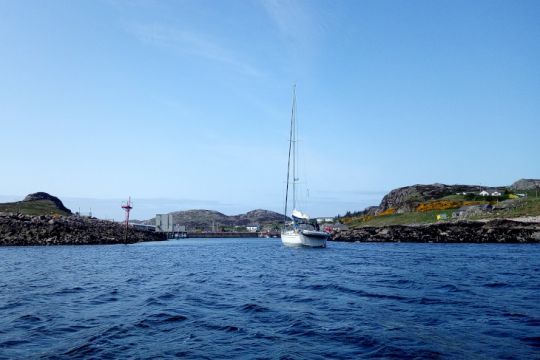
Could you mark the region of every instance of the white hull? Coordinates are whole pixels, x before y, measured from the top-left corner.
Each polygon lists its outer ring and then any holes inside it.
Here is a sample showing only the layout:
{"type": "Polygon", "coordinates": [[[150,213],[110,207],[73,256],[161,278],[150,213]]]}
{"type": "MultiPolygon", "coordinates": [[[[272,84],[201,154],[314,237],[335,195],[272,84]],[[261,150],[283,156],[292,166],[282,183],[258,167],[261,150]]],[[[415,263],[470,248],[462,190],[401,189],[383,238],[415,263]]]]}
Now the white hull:
{"type": "Polygon", "coordinates": [[[295,246],[318,247],[326,247],[327,237],[315,236],[307,236],[300,232],[299,232],[293,230],[281,231],[281,239],[283,244],[289,246],[295,246]]]}

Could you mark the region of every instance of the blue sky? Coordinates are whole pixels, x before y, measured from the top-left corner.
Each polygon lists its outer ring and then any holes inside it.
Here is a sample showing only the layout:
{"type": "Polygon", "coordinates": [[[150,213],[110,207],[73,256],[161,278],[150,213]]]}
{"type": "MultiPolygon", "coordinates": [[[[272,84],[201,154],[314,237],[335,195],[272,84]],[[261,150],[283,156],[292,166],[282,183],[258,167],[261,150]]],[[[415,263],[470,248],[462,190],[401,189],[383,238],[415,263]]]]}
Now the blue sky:
{"type": "Polygon", "coordinates": [[[378,203],[386,190],[415,183],[460,183],[504,185],[523,177],[539,177],[538,140],[540,125],[540,1],[162,1],[129,0],[62,1],[0,1],[0,140],[4,155],[1,161],[0,194],[9,199],[42,190],[60,197],[74,210],[93,207],[95,215],[111,218],[123,217],[118,202],[131,194],[135,201],[134,218],[149,218],[153,213],[192,208],[207,208],[232,214],[258,208],[280,211],[283,206],[292,83],[297,83],[304,209],[315,216],[332,215],[378,203]]]}

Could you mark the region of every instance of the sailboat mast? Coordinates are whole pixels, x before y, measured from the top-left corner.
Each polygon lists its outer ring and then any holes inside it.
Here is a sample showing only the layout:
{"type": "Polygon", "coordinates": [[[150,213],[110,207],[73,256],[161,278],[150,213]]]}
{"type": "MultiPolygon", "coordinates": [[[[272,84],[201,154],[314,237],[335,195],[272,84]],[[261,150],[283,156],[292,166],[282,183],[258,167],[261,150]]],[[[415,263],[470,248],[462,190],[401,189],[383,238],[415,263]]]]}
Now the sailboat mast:
{"type": "MultiPolygon", "coordinates": [[[[295,91],[296,85],[294,85],[293,90],[293,104],[291,114],[291,119],[290,134],[289,141],[288,164],[287,169],[286,192],[285,207],[284,211],[285,219],[287,218],[288,194],[290,179],[291,152],[290,150],[295,151],[293,144],[293,139],[295,132],[294,133],[295,123],[295,91]]],[[[294,179],[295,175],[293,170],[293,195],[294,193],[294,179]]],[[[295,199],[293,202],[293,210],[295,205],[295,199]]],[[[293,164],[294,162],[294,155],[293,157],[293,164]]]]}
{"type": "Polygon", "coordinates": [[[296,83],[293,88],[293,102],[292,111],[293,141],[292,139],[293,147],[293,165],[292,163],[293,169],[293,210],[296,209],[296,192],[297,172],[297,134],[296,111],[296,83]]]}

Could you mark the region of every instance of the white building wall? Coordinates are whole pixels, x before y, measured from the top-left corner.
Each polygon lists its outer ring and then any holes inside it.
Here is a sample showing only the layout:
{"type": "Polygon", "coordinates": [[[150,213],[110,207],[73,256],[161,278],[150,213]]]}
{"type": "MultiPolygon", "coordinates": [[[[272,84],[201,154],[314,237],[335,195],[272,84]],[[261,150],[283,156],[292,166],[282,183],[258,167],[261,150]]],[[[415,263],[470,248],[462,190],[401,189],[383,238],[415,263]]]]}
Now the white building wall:
{"type": "Polygon", "coordinates": [[[159,232],[173,232],[173,219],[172,214],[156,214],[156,231],[159,232]]]}

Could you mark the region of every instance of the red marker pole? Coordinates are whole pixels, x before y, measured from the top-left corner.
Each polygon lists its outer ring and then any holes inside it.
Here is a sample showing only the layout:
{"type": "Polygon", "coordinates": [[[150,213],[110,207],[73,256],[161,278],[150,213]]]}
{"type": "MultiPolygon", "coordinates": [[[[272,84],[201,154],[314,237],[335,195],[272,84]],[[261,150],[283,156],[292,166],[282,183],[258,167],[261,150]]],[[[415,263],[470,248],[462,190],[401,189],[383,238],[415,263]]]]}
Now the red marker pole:
{"type": "Polygon", "coordinates": [[[121,207],[125,210],[126,214],[125,223],[125,244],[127,244],[128,240],[129,219],[129,215],[132,208],[131,199],[129,196],[128,202],[122,205],[121,207]]]}

